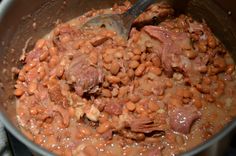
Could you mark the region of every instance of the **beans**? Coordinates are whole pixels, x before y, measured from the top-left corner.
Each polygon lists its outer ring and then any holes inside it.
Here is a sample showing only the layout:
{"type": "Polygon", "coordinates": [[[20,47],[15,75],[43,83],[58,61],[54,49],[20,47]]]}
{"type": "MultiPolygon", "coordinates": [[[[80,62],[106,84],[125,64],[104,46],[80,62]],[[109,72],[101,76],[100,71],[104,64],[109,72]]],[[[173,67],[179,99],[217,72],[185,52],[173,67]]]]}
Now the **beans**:
{"type": "Polygon", "coordinates": [[[129,85],[128,84],[130,80],[128,76],[126,76],[121,79],[121,83],[125,85],[129,85]]]}
{"type": "Polygon", "coordinates": [[[227,66],[226,73],[227,74],[232,74],[235,70],[235,65],[234,64],[230,64],[227,66]]]}
{"type": "Polygon", "coordinates": [[[128,69],[127,74],[130,78],[133,78],[134,76],[134,70],[132,69],[128,69]]]}
{"type": "Polygon", "coordinates": [[[139,96],[134,94],[130,94],[129,97],[130,101],[135,103],[139,101],[140,99],[140,97],[139,96]]]}
{"type": "Polygon", "coordinates": [[[111,55],[105,54],[104,53],[103,58],[104,62],[107,63],[111,63],[113,59],[113,57],[111,55]]]}
{"type": "Polygon", "coordinates": [[[134,54],[136,55],[140,55],[141,54],[141,50],[139,48],[135,48],[133,51],[134,54]]]}
{"type": "Polygon", "coordinates": [[[118,97],[121,98],[121,97],[125,97],[127,95],[128,91],[128,87],[126,87],[124,86],[120,88],[119,91],[118,97]]]}
{"type": "Polygon", "coordinates": [[[45,61],[47,58],[49,54],[49,52],[47,51],[43,51],[39,58],[40,61],[45,61]]]}
{"type": "Polygon", "coordinates": [[[218,58],[215,58],[213,62],[214,66],[220,68],[220,69],[224,69],[226,66],[226,64],[224,58],[220,57],[216,57],[218,58]]]}
{"type": "Polygon", "coordinates": [[[216,40],[213,35],[209,35],[207,39],[208,45],[210,48],[215,48],[217,44],[216,41],[216,40]]]}
{"type": "Polygon", "coordinates": [[[183,93],[183,97],[186,98],[191,98],[193,96],[192,92],[187,89],[184,89],[183,93]]]}
{"type": "Polygon", "coordinates": [[[56,70],[56,74],[58,78],[61,78],[63,76],[64,72],[64,67],[62,66],[58,66],[56,70]]]}
{"type": "Polygon", "coordinates": [[[173,106],[177,107],[182,105],[182,100],[179,98],[174,97],[170,99],[169,103],[173,106]]]}
{"type": "Polygon", "coordinates": [[[136,70],[135,71],[135,75],[137,76],[141,76],[143,73],[145,69],[145,64],[140,64],[136,70]]]}
{"type": "Polygon", "coordinates": [[[39,73],[39,78],[42,80],[45,76],[46,75],[45,70],[43,66],[41,66],[39,67],[37,72],[39,73]]]}
{"type": "Polygon", "coordinates": [[[207,49],[206,43],[207,45],[206,41],[202,40],[203,41],[200,41],[198,45],[199,51],[204,53],[208,50],[207,49]]]}
{"type": "Polygon", "coordinates": [[[116,76],[114,76],[108,75],[107,77],[106,75],[106,80],[110,83],[115,84],[120,82],[120,78],[116,76]]]}
{"type": "Polygon", "coordinates": [[[119,62],[118,64],[116,61],[113,61],[111,65],[110,70],[111,74],[115,75],[119,72],[120,68],[119,62]]]}
{"type": "Polygon", "coordinates": [[[29,112],[30,112],[31,115],[35,115],[38,114],[37,108],[33,107],[34,108],[31,108],[29,112]]]}
{"type": "Polygon", "coordinates": [[[163,71],[159,68],[154,66],[151,66],[149,69],[149,71],[153,73],[158,76],[160,76],[162,72],[163,71]]]}
{"type": "Polygon", "coordinates": [[[35,47],[35,48],[39,48],[40,49],[45,45],[46,41],[47,40],[41,39],[37,41],[35,47]]]}
{"type": "Polygon", "coordinates": [[[134,69],[138,67],[139,66],[139,62],[135,60],[131,60],[133,61],[130,61],[129,66],[130,68],[134,69]]]}
{"type": "Polygon", "coordinates": [[[37,89],[37,81],[33,81],[29,83],[31,84],[28,85],[28,93],[32,95],[33,94],[34,94],[37,89]]]}
{"type": "Polygon", "coordinates": [[[189,59],[193,59],[197,57],[197,52],[196,52],[192,50],[185,50],[185,56],[189,58],[189,59]]]}
{"type": "Polygon", "coordinates": [[[141,58],[140,59],[142,63],[145,62],[147,55],[146,57],[146,53],[142,53],[141,58]]]}
{"type": "Polygon", "coordinates": [[[116,57],[114,58],[119,58],[119,59],[123,57],[123,53],[119,51],[118,51],[116,52],[115,52],[114,56],[116,57]]]}
{"type": "Polygon", "coordinates": [[[83,150],[83,151],[85,154],[85,156],[98,156],[98,152],[94,146],[92,145],[87,145],[83,150]]]}
{"type": "Polygon", "coordinates": [[[69,107],[68,109],[69,115],[70,117],[74,117],[75,115],[75,109],[73,107],[69,107]]]}
{"type": "Polygon", "coordinates": [[[56,56],[58,52],[57,48],[55,47],[51,47],[49,50],[50,57],[51,56],[56,56]]]}
{"type": "Polygon", "coordinates": [[[140,60],[140,55],[135,55],[130,59],[138,61],[140,60]]]}
{"type": "Polygon", "coordinates": [[[196,108],[200,109],[202,107],[202,103],[200,99],[195,97],[193,99],[193,103],[196,107],[196,108]]]}
{"type": "Polygon", "coordinates": [[[157,103],[151,102],[149,102],[148,105],[148,107],[150,110],[155,112],[156,111],[159,109],[160,109],[160,108],[157,103]]]}
{"type": "Polygon", "coordinates": [[[112,94],[110,90],[108,89],[102,89],[102,93],[103,97],[107,97],[108,98],[112,97],[112,94]]]}
{"type": "Polygon", "coordinates": [[[98,61],[98,53],[96,52],[91,52],[89,56],[89,59],[92,64],[96,65],[98,61]]]}
{"type": "Polygon", "coordinates": [[[98,133],[102,134],[109,130],[111,126],[109,121],[107,121],[103,123],[101,125],[101,122],[96,130],[98,133]]]}
{"type": "Polygon", "coordinates": [[[78,130],[80,134],[81,133],[83,136],[87,136],[91,135],[91,130],[89,128],[82,126],[80,126],[78,130]]]}
{"type": "Polygon", "coordinates": [[[134,111],[136,107],[134,103],[132,102],[127,102],[126,104],[126,108],[130,111],[134,111]]]}
{"type": "Polygon", "coordinates": [[[18,89],[15,89],[14,94],[16,96],[22,96],[24,94],[24,90],[20,88],[16,88],[18,89]]]}
{"type": "Polygon", "coordinates": [[[151,59],[151,60],[154,66],[159,67],[161,66],[161,61],[159,57],[157,56],[156,56],[151,59]]]}
{"type": "Polygon", "coordinates": [[[49,61],[49,66],[51,67],[55,67],[57,65],[58,61],[58,57],[56,56],[55,56],[51,57],[51,59],[49,61]]]}

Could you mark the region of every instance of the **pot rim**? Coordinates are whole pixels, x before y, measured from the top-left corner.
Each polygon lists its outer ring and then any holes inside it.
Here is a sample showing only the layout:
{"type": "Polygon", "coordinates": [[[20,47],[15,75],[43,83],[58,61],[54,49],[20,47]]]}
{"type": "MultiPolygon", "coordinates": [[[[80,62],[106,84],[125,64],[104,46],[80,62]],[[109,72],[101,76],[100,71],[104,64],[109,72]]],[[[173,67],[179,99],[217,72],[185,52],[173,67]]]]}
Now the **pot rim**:
{"type": "MultiPolygon", "coordinates": [[[[4,113],[0,111],[0,120],[9,132],[15,137],[29,148],[35,152],[41,155],[53,156],[55,155],[46,149],[41,147],[30,140],[26,137],[18,130],[15,127],[4,114],[4,113]]],[[[199,145],[190,150],[180,154],[180,155],[184,156],[195,155],[203,151],[211,146],[215,143],[219,141],[236,128],[236,120],[235,118],[229,123],[215,135],[211,138],[199,145]]],[[[14,0],[2,0],[2,2],[0,4],[0,21],[2,20],[6,13],[8,9],[11,5],[14,0]]]]}

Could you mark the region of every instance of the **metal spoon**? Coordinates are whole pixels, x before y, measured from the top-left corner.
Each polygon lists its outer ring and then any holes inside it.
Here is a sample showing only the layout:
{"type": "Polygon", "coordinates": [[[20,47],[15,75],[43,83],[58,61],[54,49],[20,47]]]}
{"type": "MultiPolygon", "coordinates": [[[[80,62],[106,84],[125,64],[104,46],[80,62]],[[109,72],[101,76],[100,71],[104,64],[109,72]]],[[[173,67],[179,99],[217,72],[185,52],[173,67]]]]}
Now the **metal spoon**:
{"type": "Polygon", "coordinates": [[[121,36],[126,39],[127,39],[133,22],[139,15],[147,9],[147,7],[156,2],[158,1],[156,0],[137,0],[137,1],[129,10],[122,14],[106,14],[97,16],[93,18],[84,24],[82,27],[89,27],[93,26],[104,27],[110,30],[117,32],[117,34],[121,36]]]}

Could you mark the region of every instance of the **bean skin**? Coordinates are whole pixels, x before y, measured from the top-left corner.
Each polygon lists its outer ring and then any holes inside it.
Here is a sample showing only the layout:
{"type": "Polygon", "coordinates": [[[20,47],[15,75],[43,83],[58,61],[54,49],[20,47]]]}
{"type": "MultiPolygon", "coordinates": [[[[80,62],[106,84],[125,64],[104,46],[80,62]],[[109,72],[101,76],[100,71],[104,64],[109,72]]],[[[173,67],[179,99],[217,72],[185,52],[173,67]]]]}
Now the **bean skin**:
{"type": "Polygon", "coordinates": [[[107,77],[106,75],[106,78],[108,82],[113,84],[118,83],[120,82],[120,78],[115,76],[108,75],[107,77]]]}

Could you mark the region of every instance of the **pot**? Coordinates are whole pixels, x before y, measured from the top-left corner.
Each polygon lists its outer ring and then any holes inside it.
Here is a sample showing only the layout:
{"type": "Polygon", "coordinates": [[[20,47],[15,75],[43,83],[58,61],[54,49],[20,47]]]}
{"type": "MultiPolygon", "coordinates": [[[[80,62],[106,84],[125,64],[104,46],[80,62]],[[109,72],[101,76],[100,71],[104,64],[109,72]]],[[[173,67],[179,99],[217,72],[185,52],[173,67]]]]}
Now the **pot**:
{"type": "MultiPolygon", "coordinates": [[[[26,51],[31,49],[36,41],[47,33],[55,26],[55,22],[59,20],[63,22],[67,21],[88,11],[93,8],[98,9],[111,7],[115,3],[121,3],[121,0],[101,0],[49,0],[39,0],[35,1],[21,0],[3,0],[0,5],[0,85],[0,119],[8,130],[17,138],[28,147],[37,155],[53,155],[53,154],[30,141],[21,133],[17,125],[15,103],[15,98],[13,94],[14,86],[14,78],[10,71],[12,67],[20,65],[19,58],[22,53],[22,49],[26,51]]],[[[175,5],[178,14],[184,12],[192,15],[195,19],[200,20],[204,19],[219,39],[224,43],[226,47],[231,53],[236,62],[236,28],[235,30],[236,12],[232,12],[236,9],[236,2],[232,0],[225,0],[224,2],[219,0],[189,0],[185,7],[175,5]]],[[[202,144],[188,152],[181,154],[184,155],[215,155],[213,156],[223,155],[228,146],[230,139],[236,128],[236,120],[234,120],[230,123],[216,135],[202,144]]]]}

